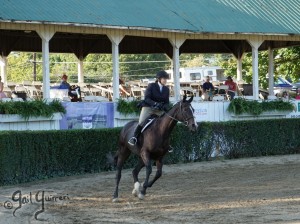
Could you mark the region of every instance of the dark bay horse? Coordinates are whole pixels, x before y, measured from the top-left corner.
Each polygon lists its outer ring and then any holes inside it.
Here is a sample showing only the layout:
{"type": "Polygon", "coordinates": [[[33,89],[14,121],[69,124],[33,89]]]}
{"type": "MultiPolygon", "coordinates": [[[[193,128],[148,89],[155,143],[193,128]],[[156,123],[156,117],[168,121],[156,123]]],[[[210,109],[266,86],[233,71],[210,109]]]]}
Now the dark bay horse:
{"type": "Polygon", "coordinates": [[[191,104],[193,97],[186,101],[186,95],[182,100],[178,102],[167,112],[163,115],[157,118],[153,122],[140,136],[136,145],[131,147],[128,143],[128,141],[133,134],[134,129],[138,123],[135,120],[126,124],[121,131],[119,142],[119,148],[114,158],[117,170],[116,177],[116,185],[113,197],[113,202],[118,202],[118,188],[121,177],[121,171],[124,163],[132,152],[139,156],[139,161],[138,163],[132,172],[134,181],[134,188],[132,194],[139,197],[139,199],[143,199],[146,193],[146,189],[152,186],[157,179],[161,176],[163,163],[162,160],[166,153],[168,152],[170,135],[177,122],[182,122],[192,131],[197,131],[197,124],[193,115],[194,111],[191,104]],[[138,178],[139,171],[145,166],[146,168],[146,178],[142,187],[140,184],[138,178]],[[149,181],[149,177],[152,171],[151,159],[156,161],[157,171],[153,180],[149,181]]]}

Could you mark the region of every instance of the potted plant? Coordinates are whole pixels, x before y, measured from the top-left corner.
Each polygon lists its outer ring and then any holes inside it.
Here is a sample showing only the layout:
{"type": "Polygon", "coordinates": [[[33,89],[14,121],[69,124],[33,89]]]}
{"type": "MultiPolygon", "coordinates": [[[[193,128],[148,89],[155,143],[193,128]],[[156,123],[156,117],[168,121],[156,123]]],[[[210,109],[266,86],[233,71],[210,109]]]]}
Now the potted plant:
{"type": "Polygon", "coordinates": [[[253,100],[255,101],[248,101],[242,98],[236,98],[238,99],[233,99],[230,103],[227,110],[234,115],[231,116],[249,116],[270,115],[284,115],[294,110],[294,106],[291,102],[281,101],[283,100],[267,101],[260,102],[253,100]]]}
{"type": "Polygon", "coordinates": [[[140,107],[139,109],[138,105],[140,101],[133,99],[135,100],[130,100],[118,99],[117,107],[117,111],[121,114],[125,115],[125,116],[130,114],[131,115],[139,115],[140,111],[140,107]]]}
{"type": "Polygon", "coordinates": [[[47,103],[41,100],[37,100],[33,101],[12,102],[0,102],[0,121],[1,125],[0,130],[28,130],[55,129],[59,129],[59,121],[64,113],[66,113],[65,109],[59,101],[54,101],[47,103]],[[56,123],[54,126],[54,120],[56,123]],[[47,122],[49,123],[47,128],[47,122]]]}
{"type": "Polygon", "coordinates": [[[114,126],[116,127],[123,126],[128,122],[132,120],[138,120],[140,111],[140,109],[138,106],[138,105],[140,101],[134,99],[132,100],[118,99],[117,106],[116,104],[115,122],[114,126]]]}

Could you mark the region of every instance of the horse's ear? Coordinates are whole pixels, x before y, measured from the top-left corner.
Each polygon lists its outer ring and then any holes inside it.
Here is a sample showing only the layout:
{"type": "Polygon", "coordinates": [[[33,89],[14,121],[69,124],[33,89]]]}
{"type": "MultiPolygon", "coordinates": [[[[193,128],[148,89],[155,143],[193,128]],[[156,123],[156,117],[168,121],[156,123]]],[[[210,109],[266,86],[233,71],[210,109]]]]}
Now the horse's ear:
{"type": "Polygon", "coordinates": [[[188,101],[190,104],[193,100],[193,96],[194,98],[193,94],[188,101]]]}
{"type": "Polygon", "coordinates": [[[187,97],[186,93],[183,97],[183,102],[185,102],[187,97]]]}

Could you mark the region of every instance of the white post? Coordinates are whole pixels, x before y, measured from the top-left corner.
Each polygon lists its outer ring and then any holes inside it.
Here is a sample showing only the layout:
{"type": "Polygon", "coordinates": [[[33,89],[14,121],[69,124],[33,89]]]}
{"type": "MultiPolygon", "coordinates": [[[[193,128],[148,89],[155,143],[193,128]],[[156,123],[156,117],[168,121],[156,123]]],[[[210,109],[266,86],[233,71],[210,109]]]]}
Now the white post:
{"type": "Polygon", "coordinates": [[[83,83],[84,81],[83,66],[83,59],[81,56],[78,60],[78,83],[83,83]]]}
{"type": "Polygon", "coordinates": [[[257,40],[251,39],[253,40],[248,40],[248,41],[252,48],[252,61],[253,79],[253,98],[254,100],[258,100],[259,98],[259,83],[258,66],[258,50],[259,46],[264,42],[261,40],[257,40]]]}
{"type": "Polygon", "coordinates": [[[173,64],[173,68],[174,86],[174,96],[176,101],[179,101],[180,99],[180,78],[179,71],[180,67],[179,58],[179,50],[180,46],[184,43],[185,39],[181,38],[171,38],[169,40],[173,47],[173,59],[172,57],[173,64]]]}
{"type": "Polygon", "coordinates": [[[117,101],[117,98],[118,100],[120,94],[119,89],[119,45],[122,40],[124,36],[122,35],[112,34],[114,35],[108,35],[108,36],[112,43],[112,51],[113,69],[113,101],[117,101]]]}
{"type": "Polygon", "coordinates": [[[0,56],[1,74],[1,79],[5,86],[6,84],[7,86],[7,57],[5,56],[0,56]]]}
{"type": "Polygon", "coordinates": [[[240,57],[240,54],[239,57],[237,59],[237,81],[239,81],[243,80],[242,75],[242,63],[243,53],[240,57]]]}
{"type": "Polygon", "coordinates": [[[269,82],[269,96],[274,96],[274,53],[273,49],[269,46],[268,50],[269,64],[268,68],[269,82]]]}
{"type": "Polygon", "coordinates": [[[44,30],[38,30],[37,32],[41,38],[42,40],[42,49],[43,67],[43,98],[45,99],[50,98],[50,77],[49,58],[49,42],[55,33],[54,31],[44,30]]]}

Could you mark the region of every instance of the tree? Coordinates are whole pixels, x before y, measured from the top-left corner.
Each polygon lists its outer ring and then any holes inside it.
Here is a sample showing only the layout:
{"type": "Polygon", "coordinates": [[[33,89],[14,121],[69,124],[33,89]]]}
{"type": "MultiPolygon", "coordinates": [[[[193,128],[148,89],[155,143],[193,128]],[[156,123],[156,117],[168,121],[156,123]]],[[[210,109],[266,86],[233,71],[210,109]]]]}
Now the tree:
{"type": "Polygon", "coordinates": [[[127,79],[153,78],[158,71],[163,70],[169,69],[171,64],[171,60],[164,54],[130,54],[126,55],[121,55],[120,58],[120,75],[127,79]]]}
{"type": "Polygon", "coordinates": [[[182,61],[181,66],[182,67],[197,67],[208,66],[213,64],[214,60],[211,60],[215,57],[214,56],[213,54],[184,54],[180,55],[180,61],[182,61]]]}
{"type": "Polygon", "coordinates": [[[300,47],[290,47],[292,48],[280,49],[278,50],[276,55],[275,57],[276,73],[286,78],[290,78],[293,82],[298,81],[299,81],[300,75],[300,47]]]}
{"type": "MultiPolygon", "coordinates": [[[[20,82],[20,83],[25,80],[33,81],[33,54],[31,53],[16,52],[12,52],[8,57],[7,78],[8,81],[11,81],[20,82]]],[[[37,80],[42,80],[42,68],[41,64],[37,64],[37,80]]],[[[41,54],[37,54],[37,60],[41,60],[41,54]]]]}
{"type": "MultiPolygon", "coordinates": [[[[277,50],[274,50],[274,74],[275,80],[279,75],[285,78],[289,78],[293,81],[299,80],[300,76],[300,47],[293,47],[289,48],[285,48],[277,50]]],[[[268,86],[268,81],[267,77],[268,69],[268,64],[269,60],[267,51],[260,51],[259,54],[259,83],[261,87],[266,89],[268,86]]],[[[236,77],[237,64],[236,59],[231,54],[227,56],[219,56],[218,61],[219,66],[225,68],[225,75],[230,75],[236,77]]],[[[243,80],[248,83],[252,83],[252,53],[246,53],[243,58],[243,69],[242,74],[243,80]]]]}
{"type": "MultiPolygon", "coordinates": [[[[153,78],[158,70],[172,69],[172,61],[164,54],[122,54],[119,59],[120,61],[120,76],[127,80],[132,79],[153,78]]],[[[181,67],[210,66],[216,65],[225,69],[225,75],[230,75],[236,78],[237,63],[235,58],[230,54],[183,54],[180,55],[181,67]]],[[[293,47],[276,50],[274,52],[274,67],[275,78],[281,76],[289,78],[293,81],[299,80],[300,76],[300,47],[293,47]]],[[[86,82],[96,82],[103,81],[110,82],[112,78],[112,58],[111,54],[89,54],[84,60],[84,74],[86,82]]],[[[13,52],[8,56],[8,81],[22,82],[24,80],[33,81],[33,53],[13,52]]],[[[53,82],[59,82],[62,73],[67,73],[69,77],[70,82],[77,82],[77,77],[78,71],[77,64],[78,60],[74,54],[50,54],[50,80],[53,82]]],[[[268,70],[268,54],[266,50],[259,53],[259,82],[262,88],[267,88],[268,84],[267,76],[268,70]]],[[[243,69],[242,73],[243,79],[248,83],[252,83],[252,53],[246,53],[243,58],[243,69]]],[[[42,81],[42,57],[41,53],[37,53],[37,80],[42,81]]]]}

